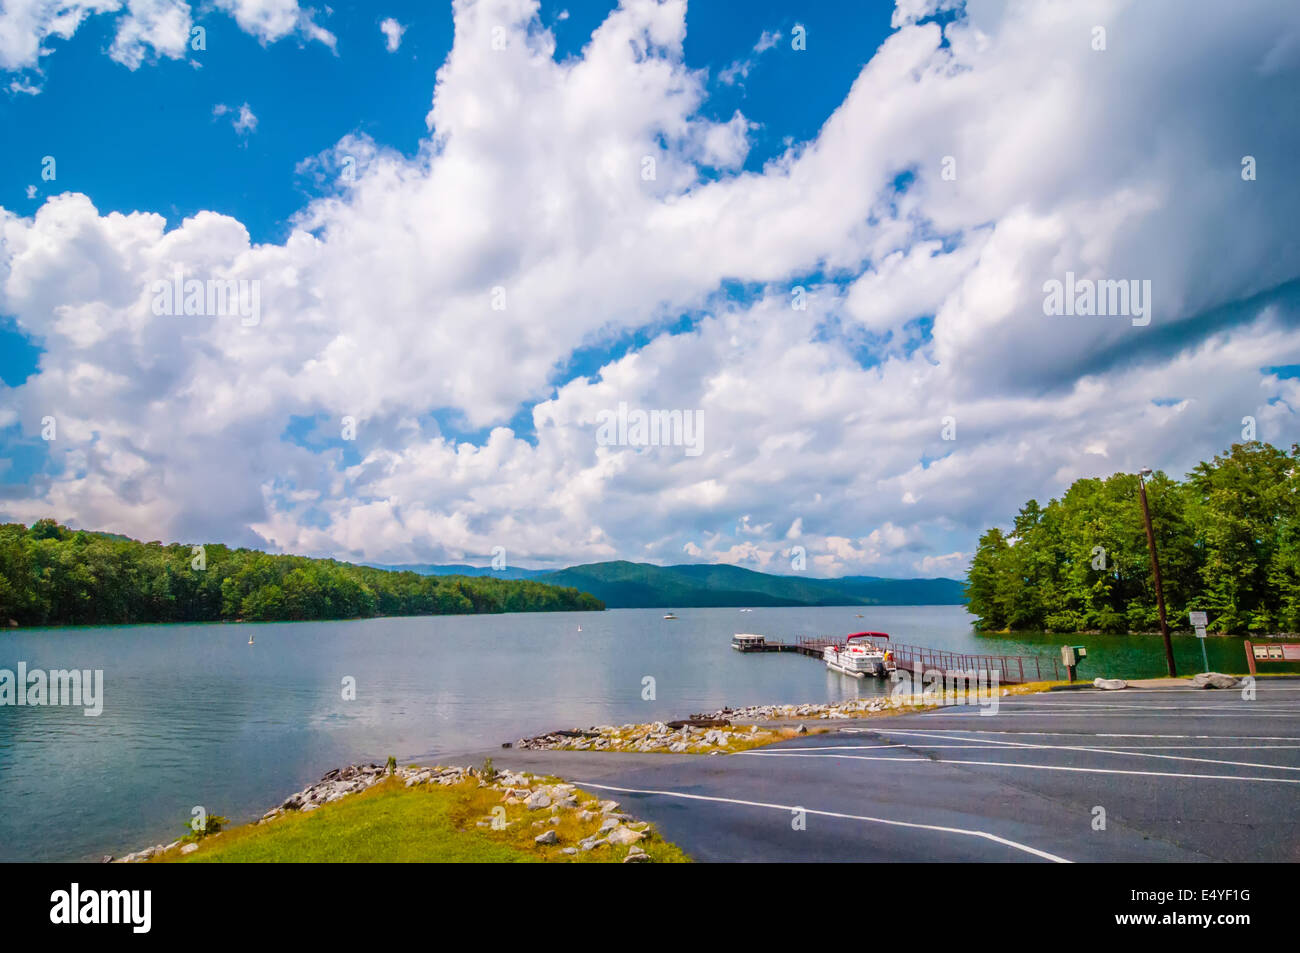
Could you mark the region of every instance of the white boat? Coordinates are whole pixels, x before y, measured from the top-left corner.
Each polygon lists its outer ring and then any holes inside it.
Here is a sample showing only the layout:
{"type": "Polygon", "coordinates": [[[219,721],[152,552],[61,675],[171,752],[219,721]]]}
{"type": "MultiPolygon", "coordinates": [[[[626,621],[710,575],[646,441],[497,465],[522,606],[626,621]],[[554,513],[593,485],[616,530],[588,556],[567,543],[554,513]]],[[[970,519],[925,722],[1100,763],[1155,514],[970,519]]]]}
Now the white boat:
{"type": "Polygon", "coordinates": [[[766,638],[762,635],[745,633],[735,633],[731,642],[731,647],[739,651],[745,651],[763,646],[766,638]]]}
{"type": "Polygon", "coordinates": [[[662,619],[669,620],[675,620],[678,618],[675,614],[670,611],[669,613],[664,615],[662,619]]]}
{"type": "Polygon", "coordinates": [[[888,640],[888,634],[876,632],[862,632],[847,636],[843,645],[834,644],[826,647],[822,655],[829,669],[856,678],[862,678],[866,676],[885,677],[895,668],[891,652],[872,643],[869,639],[880,638],[888,640]]]}

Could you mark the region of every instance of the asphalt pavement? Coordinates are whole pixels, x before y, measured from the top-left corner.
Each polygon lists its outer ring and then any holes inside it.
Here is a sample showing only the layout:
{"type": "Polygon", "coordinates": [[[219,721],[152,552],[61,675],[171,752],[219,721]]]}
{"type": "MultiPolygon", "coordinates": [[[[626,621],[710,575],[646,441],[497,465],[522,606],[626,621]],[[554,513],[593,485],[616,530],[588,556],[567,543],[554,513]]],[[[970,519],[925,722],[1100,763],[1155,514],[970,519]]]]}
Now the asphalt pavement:
{"type": "Polygon", "coordinates": [[[954,707],[882,718],[808,723],[836,729],[737,754],[712,756],[496,749],[471,756],[491,756],[499,767],[555,774],[623,804],[627,811],[651,822],[698,861],[1180,862],[1300,861],[1300,682],[1259,683],[1253,701],[1232,690],[1152,689],[1056,692],[1000,698],[996,714],[981,706],[954,707]]]}

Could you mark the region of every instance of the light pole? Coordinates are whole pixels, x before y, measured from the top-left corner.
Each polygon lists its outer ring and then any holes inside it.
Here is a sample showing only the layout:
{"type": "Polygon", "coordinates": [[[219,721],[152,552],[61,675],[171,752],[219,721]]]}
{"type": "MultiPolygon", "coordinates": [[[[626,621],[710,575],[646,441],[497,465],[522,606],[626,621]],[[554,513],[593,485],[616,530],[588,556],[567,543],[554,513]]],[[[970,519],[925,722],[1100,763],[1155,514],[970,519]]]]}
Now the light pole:
{"type": "Polygon", "coordinates": [[[1144,477],[1151,475],[1152,469],[1143,467],[1139,472],[1139,480],[1140,498],[1144,516],[1146,534],[1150,553],[1156,593],[1161,634],[1164,642],[1169,677],[1176,677],[1176,667],[1166,620],[1166,613],[1160,572],[1153,529],[1145,489],[1144,477]]]}

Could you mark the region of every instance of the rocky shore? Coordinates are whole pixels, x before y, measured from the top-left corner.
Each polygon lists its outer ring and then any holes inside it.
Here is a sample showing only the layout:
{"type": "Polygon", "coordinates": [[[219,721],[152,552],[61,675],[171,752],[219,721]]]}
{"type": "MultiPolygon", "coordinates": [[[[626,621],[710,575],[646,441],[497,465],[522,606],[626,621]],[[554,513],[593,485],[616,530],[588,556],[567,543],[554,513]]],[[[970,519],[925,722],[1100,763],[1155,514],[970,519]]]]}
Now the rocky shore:
{"type": "Polygon", "coordinates": [[[857,698],[835,703],[816,703],[773,705],[756,705],[736,709],[724,708],[712,713],[693,715],[691,719],[723,719],[733,722],[768,721],[802,719],[843,719],[863,716],[883,711],[892,707],[890,698],[882,696],[867,698],[857,698]]]}
{"type": "Polygon", "coordinates": [[[778,725],[761,722],[846,719],[874,714],[892,708],[890,699],[882,696],[821,704],[760,705],[695,714],[686,720],[616,726],[604,725],[557,731],[515,741],[513,747],[528,750],[585,750],[639,753],[726,754],[779,740],[786,735],[778,725]]]}
{"type": "MultiPolygon", "coordinates": [[[[514,820],[507,819],[504,811],[496,811],[476,822],[478,828],[502,829],[527,821],[538,833],[533,839],[538,846],[557,845],[559,838],[556,829],[569,815],[586,828],[596,827],[590,834],[559,851],[567,856],[604,848],[628,848],[623,863],[644,863],[652,860],[639,843],[654,835],[650,825],[622,812],[617,801],[589,798],[581,801],[575,785],[547,781],[525,772],[494,771],[489,775],[477,767],[409,766],[392,770],[371,762],[332,769],[319,781],[290,796],[255,822],[258,826],[270,823],[290,813],[305,813],[367,789],[393,776],[410,788],[428,784],[449,787],[473,781],[480,787],[501,792],[500,804],[525,807],[526,813],[514,820]]],[[[104,857],[104,862],[126,863],[143,862],[178,848],[183,855],[199,849],[198,843],[180,840],[135,851],[120,858],[104,857]]],[[[204,837],[205,842],[222,836],[220,832],[204,837]]]]}
{"type": "Polygon", "coordinates": [[[777,732],[752,725],[743,727],[722,723],[707,726],[678,722],[668,723],[657,722],[649,724],[614,726],[595,726],[585,729],[564,730],[519,740],[512,746],[527,750],[611,751],[637,753],[722,754],[768,743],[781,737],[777,732]]]}

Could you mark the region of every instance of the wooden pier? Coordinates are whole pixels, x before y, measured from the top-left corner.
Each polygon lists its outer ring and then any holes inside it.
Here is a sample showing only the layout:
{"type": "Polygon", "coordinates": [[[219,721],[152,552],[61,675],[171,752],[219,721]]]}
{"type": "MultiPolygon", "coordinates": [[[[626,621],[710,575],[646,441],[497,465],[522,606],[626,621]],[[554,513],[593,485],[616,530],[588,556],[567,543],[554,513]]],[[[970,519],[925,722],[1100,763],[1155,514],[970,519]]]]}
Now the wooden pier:
{"type": "MultiPolygon", "coordinates": [[[[868,639],[854,640],[869,642],[877,648],[892,653],[892,659],[898,670],[911,672],[914,677],[923,676],[927,671],[938,670],[944,672],[997,672],[999,681],[1005,684],[1062,680],[1066,677],[1058,658],[1051,656],[993,655],[960,653],[898,643],[868,639]]],[[[831,646],[843,648],[843,641],[829,638],[803,638],[790,642],[764,638],[737,647],[740,652],[794,652],[821,660],[825,649],[831,646]]]]}

